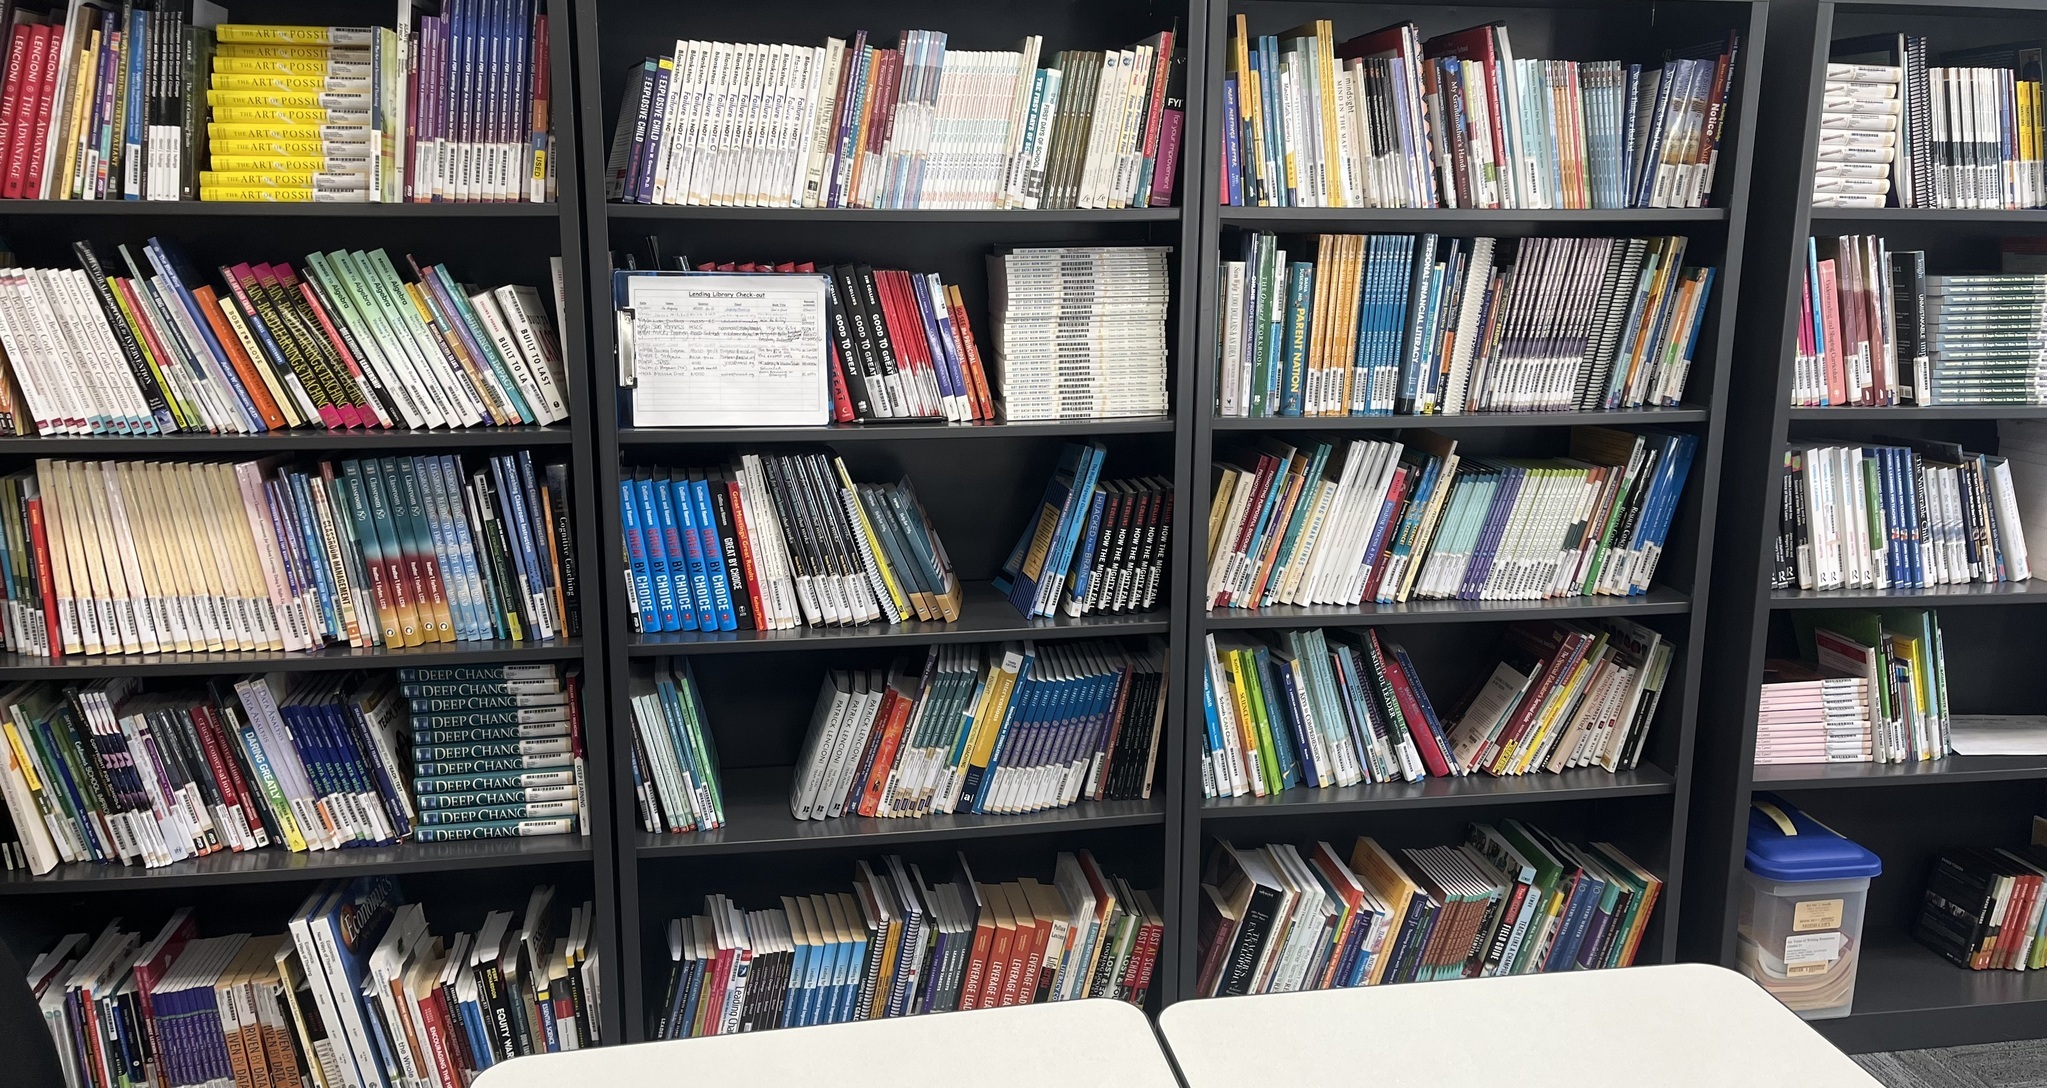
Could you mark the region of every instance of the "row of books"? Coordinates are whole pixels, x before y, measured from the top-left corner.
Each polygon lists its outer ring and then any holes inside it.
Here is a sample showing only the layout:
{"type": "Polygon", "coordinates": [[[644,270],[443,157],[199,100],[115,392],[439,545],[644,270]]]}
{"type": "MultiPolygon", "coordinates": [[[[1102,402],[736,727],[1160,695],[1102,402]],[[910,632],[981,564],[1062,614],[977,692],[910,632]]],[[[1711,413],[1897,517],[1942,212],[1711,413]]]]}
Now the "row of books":
{"type": "Polygon", "coordinates": [[[902,658],[885,670],[837,669],[827,672],[791,783],[790,810],[799,821],[851,816],[897,818],[956,813],[1026,813],[1069,806],[1081,800],[1132,800],[1150,797],[1165,708],[1166,653],[1163,642],[1153,639],[1130,645],[1097,641],[933,646],[920,667],[902,658]]]}
{"type": "Polygon", "coordinates": [[[1499,664],[1446,715],[1439,716],[1406,649],[1376,632],[1289,631],[1248,637],[1210,635],[1204,681],[1204,789],[1206,797],[1266,796],[1298,787],[1314,789],[1482,773],[1504,776],[1595,766],[1611,771],[1637,766],[1668,677],[1675,646],[1658,632],[1623,619],[1594,624],[1550,623],[1509,625],[1501,639],[1499,664]]]}
{"type": "Polygon", "coordinates": [[[959,422],[992,420],[996,413],[994,396],[959,286],[944,283],[938,274],[876,268],[866,264],[817,265],[811,262],[707,262],[696,265],[699,272],[736,273],[797,273],[826,275],[832,418],[836,422],[937,419],[959,422]]]}
{"type": "Polygon", "coordinates": [[[1369,837],[1359,838],[1347,863],[1326,840],[1306,850],[1282,843],[1252,849],[1218,841],[1204,871],[1199,911],[1197,995],[1226,996],[1443,979],[1501,976],[1632,965],[1664,882],[1610,842],[1578,846],[1511,819],[1470,826],[1462,844],[1391,851],[1369,837]]]}
{"type": "Polygon", "coordinates": [[[583,1049],[603,1041],[591,904],[564,909],[551,885],[533,888],[522,912],[492,910],[474,933],[434,934],[422,905],[408,903],[389,877],[322,883],[291,916],[285,933],[204,936],[190,907],[176,910],[152,938],[110,922],[96,937],[73,932],[33,959],[26,979],[54,1041],[67,1088],[97,1088],[133,1084],[234,1088],[310,1084],[339,1088],[461,1088],[480,1072],[516,1056],[583,1049]]]}
{"type": "Polygon", "coordinates": [[[1816,207],[2012,209],[2047,207],[2047,147],[2037,40],[1989,44],[1941,53],[1945,66],[1929,66],[1929,44],[1924,37],[1902,33],[1882,33],[1832,41],[1830,46],[1813,196],[1816,207]]]}
{"type": "Polygon", "coordinates": [[[1714,268],[1683,266],[1684,237],[1610,238],[1445,239],[1435,235],[1321,235],[1290,252],[1274,234],[1245,234],[1241,259],[1224,261],[1217,305],[1221,307],[1217,413],[1235,417],[1462,414],[1467,412],[1619,409],[1680,404],[1710,297],[1714,268]]]}
{"type": "Polygon", "coordinates": [[[0,791],[27,869],[40,876],[61,863],[94,862],[157,868],[195,857],[273,847],[300,852],[399,842],[566,833],[584,825],[583,745],[573,677],[564,682],[552,664],[306,676],[274,674],[215,680],[204,687],[147,687],[130,677],[68,685],[30,682],[0,693],[7,744],[0,766],[0,791]]]}
{"type": "Polygon", "coordinates": [[[1165,415],[1168,411],[1166,330],[1172,282],[1168,259],[1171,246],[1004,247],[987,257],[990,318],[1005,419],[1013,421],[1068,420],[1165,415]]]}
{"type": "Polygon", "coordinates": [[[961,208],[1128,208],[1171,205],[1182,144],[1185,106],[1185,56],[1172,29],[1121,50],[1063,50],[1041,69],[1042,35],[1030,35],[1011,51],[950,49],[945,32],[905,30],[894,49],[873,44],[863,29],[849,41],[834,36],[818,46],[678,40],[670,55],[649,57],[629,71],[610,145],[606,196],[624,202],[758,207],[961,208]]]}
{"type": "Polygon", "coordinates": [[[559,423],[568,418],[568,386],[556,330],[537,291],[528,286],[474,287],[459,282],[445,265],[424,265],[408,255],[411,280],[404,279],[385,250],[310,253],[302,264],[249,262],[218,266],[219,290],[173,246],[154,237],[137,254],[121,244],[115,266],[91,242],[74,242],[78,268],[0,267],[1,434],[147,435],[179,432],[260,433],[296,427],[438,429],[559,423]]]}
{"type": "Polygon", "coordinates": [[[1171,544],[1173,488],[1163,476],[1111,481],[1100,476],[1108,452],[1099,442],[1067,443],[1041,500],[993,583],[1027,617],[1151,612],[1156,605],[1171,544]]]}
{"type": "Polygon", "coordinates": [[[1210,608],[1257,608],[1280,604],[1354,605],[1423,599],[1520,600],[1646,593],[1683,490],[1698,439],[1688,433],[1579,426],[1571,429],[1569,458],[1480,460],[1459,455],[1456,441],[1439,432],[1408,432],[1402,441],[1315,439],[1298,447],[1268,437],[1217,462],[1209,521],[1207,602],[1210,608]]]}
{"type": "Polygon", "coordinates": [[[644,632],[762,630],[957,619],[963,594],[948,557],[907,478],[895,484],[858,484],[838,456],[821,451],[780,454],[744,454],[726,470],[630,471],[619,482],[626,552],[633,584],[633,629],[644,632]]]}
{"type": "Polygon", "coordinates": [[[414,840],[433,842],[589,833],[587,769],[581,713],[581,676],[550,663],[399,669],[398,693],[405,701],[410,727],[400,735],[399,746],[409,751],[411,803],[416,805],[414,840]]]}
{"type": "Polygon", "coordinates": [[[1959,966],[1975,970],[2033,971],[2047,968],[2047,843],[2037,829],[2033,843],[2015,848],[1979,847],[1945,850],[1934,858],[1913,932],[1919,941],[1959,966]]]}
{"type": "Polygon", "coordinates": [[[1516,59],[1505,23],[1477,26],[1423,40],[1414,23],[1399,23],[1338,43],[1330,20],[1316,20],[1276,34],[1252,35],[1241,14],[1232,28],[1224,87],[1222,138],[1224,203],[1232,206],[1522,208],[1704,207],[1710,198],[1739,56],[1739,34],[1674,53],[1661,65],[1516,59]]]}
{"type": "Polygon", "coordinates": [[[629,670],[628,689],[633,725],[631,756],[635,797],[642,829],[651,834],[717,830],[726,823],[723,788],[714,732],[688,656],[633,663],[629,670]]]}
{"type": "MultiPolygon", "coordinates": [[[[1772,587],[1812,590],[1913,588],[1972,583],[2027,582],[2032,576],[2013,463],[2010,458],[1966,451],[1957,443],[1933,440],[1885,440],[1880,444],[1851,446],[1799,445],[1785,451],[1781,506],[1772,587]]],[[[2038,483],[2040,476],[2021,462],[2016,475],[2026,483],[2038,483]]]]}
{"type": "Polygon", "coordinates": [[[1941,758],[1951,753],[1949,692],[1942,634],[1937,611],[1896,609],[1880,611],[1844,610],[1800,610],[1793,618],[1801,658],[1766,662],[1755,761],[1758,765],[1845,762],[1916,762],[1941,758]]]}
{"type": "Polygon", "coordinates": [[[357,648],[463,641],[549,639],[578,633],[580,598],[571,543],[567,466],[535,466],[529,451],[494,456],[470,471],[454,455],[352,459],[300,468],[269,462],[38,461],[35,470],[0,478],[0,586],[7,593],[1,626],[11,650],[48,656],[251,650],[311,650],[341,642],[357,648]]]}
{"type": "Polygon", "coordinates": [[[1027,877],[1000,883],[979,883],[965,856],[957,854],[951,878],[933,885],[918,865],[893,855],[876,864],[857,861],[851,891],[780,897],[779,906],[748,912],[723,895],[706,896],[703,914],[671,920],[667,936],[672,971],[651,1030],[655,1038],[670,1039],[1099,997],[1144,1004],[1159,954],[1164,922],[1147,894],[1106,871],[1085,851],[1057,854],[1050,883],[1027,877]]]}

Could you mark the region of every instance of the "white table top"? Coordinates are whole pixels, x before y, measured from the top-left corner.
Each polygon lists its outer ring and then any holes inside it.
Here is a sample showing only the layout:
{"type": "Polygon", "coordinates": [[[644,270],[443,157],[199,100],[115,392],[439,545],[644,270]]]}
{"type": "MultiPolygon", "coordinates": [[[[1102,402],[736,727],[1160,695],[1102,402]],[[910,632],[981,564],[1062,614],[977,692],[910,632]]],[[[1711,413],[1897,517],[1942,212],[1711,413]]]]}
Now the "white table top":
{"type": "Polygon", "coordinates": [[[1678,965],[1412,984],[1180,1002],[1164,1010],[1158,1026],[1189,1088],[1242,1088],[1247,1085],[1305,1088],[1371,1086],[1563,1088],[1653,1084],[1660,1088],[1881,1088],[1878,1082],[1746,977],[1712,965],[1678,965]]]}
{"type": "Polygon", "coordinates": [[[1179,1088],[1146,1016],[1125,1002],[1095,999],[610,1047],[516,1059],[486,1071],[471,1088],[769,1088],[826,1083],[836,1088],[889,1088],[971,1082],[977,1088],[1052,1085],[1062,1088],[1179,1088]]]}

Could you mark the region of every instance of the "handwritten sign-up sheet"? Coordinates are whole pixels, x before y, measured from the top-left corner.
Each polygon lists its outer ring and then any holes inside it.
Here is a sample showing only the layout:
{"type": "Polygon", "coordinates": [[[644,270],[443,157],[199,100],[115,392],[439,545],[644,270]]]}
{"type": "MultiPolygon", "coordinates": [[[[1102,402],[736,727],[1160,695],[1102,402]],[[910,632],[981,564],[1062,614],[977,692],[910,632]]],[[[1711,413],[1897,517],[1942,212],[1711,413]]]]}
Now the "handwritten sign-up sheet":
{"type": "Polygon", "coordinates": [[[640,427],[828,425],[831,417],[826,320],[826,281],[824,276],[796,274],[742,275],[652,275],[631,277],[628,289],[634,374],[633,424],[640,427]]]}

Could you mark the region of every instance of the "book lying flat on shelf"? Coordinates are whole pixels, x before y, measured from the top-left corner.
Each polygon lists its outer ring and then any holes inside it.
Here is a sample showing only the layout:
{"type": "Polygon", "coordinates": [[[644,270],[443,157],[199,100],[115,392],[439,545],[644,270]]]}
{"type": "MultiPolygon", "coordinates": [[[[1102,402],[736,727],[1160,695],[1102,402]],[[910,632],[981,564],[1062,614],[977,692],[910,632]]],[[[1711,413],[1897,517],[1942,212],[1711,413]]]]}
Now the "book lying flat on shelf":
{"type": "Polygon", "coordinates": [[[1303,850],[1287,843],[1247,849],[1221,840],[1211,853],[1200,888],[1197,995],[1224,996],[1628,966],[1633,963],[1664,883],[1609,842],[1577,847],[1511,818],[1498,824],[1471,824],[1462,844],[1393,851],[1370,838],[1359,838],[1347,863],[1328,841],[1303,850]]]}
{"type": "Polygon", "coordinates": [[[1949,687],[1942,632],[1937,611],[1894,609],[1881,611],[1839,610],[1798,610],[1792,620],[1802,660],[1769,662],[1764,671],[1756,764],[1854,762],[1924,762],[1950,754],[1949,687]]]}
{"type": "Polygon", "coordinates": [[[994,362],[1006,418],[1012,421],[1073,420],[1163,415],[1168,411],[1166,330],[1171,284],[1167,246],[1073,246],[1057,247],[1003,247],[987,258],[994,362]]]}
{"type": "Polygon", "coordinates": [[[147,435],[184,432],[263,433],[297,427],[430,429],[551,424],[568,419],[568,386],[553,323],[537,291],[524,285],[486,289],[461,284],[445,265],[424,265],[408,254],[409,281],[384,250],[310,253],[301,265],[244,262],[218,266],[218,289],[169,243],[152,237],[139,254],[118,245],[119,265],[91,242],[73,242],[79,268],[42,268],[0,267],[0,431],[16,434],[147,435]]]}
{"type": "Polygon", "coordinates": [[[885,670],[836,669],[827,674],[791,785],[790,810],[799,821],[854,816],[891,818],[958,813],[1020,813],[1067,807],[1081,800],[1136,800],[1150,797],[1164,710],[1165,644],[1153,639],[1132,645],[1092,641],[932,647],[919,671],[905,658],[885,670]]]}
{"type": "Polygon", "coordinates": [[[150,941],[114,921],[95,938],[73,932],[31,961],[26,978],[53,1039],[67,1088],[96,1088],[121,1083],[259,1088],[263,1085],[462,1088],[478,1073],[514,1056],[575,1050],[602,1043],[593,907],[588,901],[563,913],[552,886],[534,887],[522,912],[490,911],[477,931],[444,938],[431,932],[423,906],[407,903],[388,877],[321,884],[276,935],[202,936],[191,908],[178,909],[150,941]]]}
{"type": "Polygon", "coordinates": [[[1319,235],[1309,251],[1283,249],[1277,235],[1244,234],[1241,258],[1224,261],[1218,287],[1221,339],[1216,414],[1237,417],[1458,414],[1485,411],[1588,410],[1680,405],[1715,271],[1682,265],[1687,240],[1676,236],[1645,239],[1597,238],[1458,239],[1427,235],[1319,235]]]}
{"type": "Polygon", "coordinates": [[[628,72],[609,151],[605,196],[623,202],[758,207],[983,209],[1141,208],[1171,205],[1184,135],[1185,57],[1174,28],[1121,50],[1065,50],[1041,59],[1043,37],[1031,34],[1010,51],[952,49],[944,31],[903,30],[894,49],[871,44],[867,30],[815,46],[677,40],[671,54],[645,58],[628,72]]]}
{"type": "Polygon", "coordinates": [[[920,866],[893,855],[875,863],[856,861],[851,891],[779,897],[779,906],[747,912],[726,895],[707,895],[702,914],[672,920],[666,932],[671,974],[648,1025],[654,1038],[673,1039],[1087,998],[1112,998],[1143,1006],[1159,955],[1164,924],[1149,895],[1103,869],[1088,851],[1057,854],[1050,883],[1030,878],[981,884],[961,854],[948,880],[931,883],[920,866]]]}
{"type": "Polygon", "coordinates": [[[1705,207],[1710,199],[1737,70],[1739,34],[1669,54],[1662,65],[1516,59],[1505,23],[1478,26],[1423,40],[1415,23],[1400,23],[1338,43],[1332,21],[1319,19],[1276,34],[1251,35],[1246,15],[1239,14],[1231,31],[1223,92],[1223,203],[1231,206],[1586,209],[1705,207]]]}

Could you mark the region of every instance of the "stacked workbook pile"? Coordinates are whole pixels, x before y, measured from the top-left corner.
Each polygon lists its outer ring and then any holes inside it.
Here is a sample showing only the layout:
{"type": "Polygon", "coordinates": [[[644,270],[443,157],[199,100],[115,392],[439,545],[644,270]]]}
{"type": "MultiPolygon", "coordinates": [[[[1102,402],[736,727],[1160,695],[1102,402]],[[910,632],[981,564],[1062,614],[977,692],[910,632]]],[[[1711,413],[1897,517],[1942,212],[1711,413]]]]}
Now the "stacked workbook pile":
{"type": "Polygon", "coordinates": [[[115,1084],[204,1085],[237,1088],[304,1084],[462,1088],[479,1072],[515,1056],[582,1049],[602,1041],[593,909],[589,902],[563,911],[550,885],[533,889],[522,912],[491,911],[476,932],[443,937],[432,932],[422,906],[407,903],[388,877],[321,884],[289,920],[287,933],[201,937],[191,909],[178,909],[151,938],[112,922],[95,938],[79,932],[64,937],[29,963],[27,983],[39,1002],[69,1088],[105,1088],[115,1084]]]}
{"type": "MultiPolygon", "coordinates": [[[[385,28],[227,24],[217,27],[170,86],[174,95],[196,90],[182,79],[203,85],[205,134],[194,147],[206,159],[197,180],[199,199],[227,201],[397,201],[407,189],[400,144],[406,130],[408,109],[432,98],[417,94],[407,103],[407,66],[428,58],[425,38],[436,27],[446,30],[451,20],[428,17],[423,22],[427,32],[409,59],[397,33],[385,28]]],[[[469,76],[471,88],[497,82],[504,73],[493,70],[488,76],[469,76]]],[[[490,158],[492,184],[504,184],[496,168],[511,166],[490,158]]],[[[473,47],[483,38],[471,16],[471,40],[457,43],[473,47]]],[[[473,110],[483,104],[464,95],[462,107],[473,110]]],[[[130,82],[131,95],[147,93],[130,82]]]]}
{"type": "Polygon", "coordinates": [[[633,722],[632,747],[633,782],[641,828],[649,834],[715,830],[726,823],[723,789],[714,733],[688,657],[633,663],[629,672],[629,689],[633,722]]]}
{"type": "Polygon", "coordinates": [[[1079,801],[1149,798],[1165,712],[1166,651],[1162,640],[1130,644],[1094,641],[934,646],[920,666],[904,658],[885,670],[832,670],[826,676],[790,789],[790,811],[800,820],[846,816],[905,817],[958,813],[1025,813],[1069,806],[1079,801]]]}
{"type": "Polygon", "coordinates": [[[1042,499],[993,583],[1026,617],[1145,612],[1156,606],[1171,540],[1173,496],[1170,481],[1160,476],[1116,481],[1100,478],[1107,451],[1100,443],[1067,443],[1042,499]]]}
{"type": "Polygon", "coordinates": [[[210,854],[277,847],[299,852],[395,842],[412,836],[417,818],[404,769],[405,711],[388,676],[323,674],[299,682],[284,674],[218,679],[206,688],[144,688],[134,679],[21,685],[0,696],[10,743],[0,763],[0,787],[29,871],[42,875],[60,863],[93,862],[159,867],[210,854]]]}
{"type": "Polygon", "coordinates": [[[1990,847],[1945,850],[1935,858],[1913,932],[1917,939],[1955,964],[1974,970],[2040,970],[2047,967],[2047,826],[2036,817],[2033,844],[2016,848],[1990,847]]]}
{"type": "Polygon", "coordinates": [[[400,689],[410,715],[411,779],[418,806],[414,838],[426,842],[589,833],[586,771],[577,674],[564,678],[557,664],[531,664],[399,669],[400,689]]]}
{"type": "Polygon", "coordinates": [[[568,387],[553,323],[537,291],[527,286],[464,286],[445,265],[424,265],[407,255],[412,280],[404,279],[385,250],[310,253],[301,265],[244,262],[217,266],[218,288],[172,246],[154,237],[138,253],[118,245],[118,266],[88,241],[73,244],[79,268],[0,268],[0,432],[18,434],[258,433],[293,427],[425,429],[556,423],[568,419],[568,387]]]}
{"type": "Polygon", "coordinates": [[[1704,207],[1710,198],[1735,76],[1739,35],[1678,51],[1660,67],[1610,61],[1549,61],[1514,58],[1505,23],[1473,27],[1423,41],[1414,23],[1396,24],[1338,43],[1330,20],[1317,20],[1274,35],[1251,35],[1240,13],[1231,36],[1221,132],[1226,205],[1342,207],[1557,208],[1704,207]]]}
{"type": "Polygon", "coordinates": [[[1240,260],[1225,260],[1218,288],[1222,342],[1215,409],[1224,417],[1323,416],[1640,408],[1681,404],[1715,270],[1683,265],[1684,237],[1459,239],[1427,235],[1320,235],[1309,251],[1288,251],[1272,234],[1245,234],[1240,260]]]}
{"type": "Polygon", "coordinates": [[[39,461],[34,471],[0,478],[0,525],[5,527],[4,629],[9,649],[44,655],[315,649],[340,642],[358,648],[462,641],[549,639],[578,633],[580,600],[574,562],[566,465],[539,466],[524,452],[495,456],[468,472],[456,456],[351,459],[299,469],[270,462],[39,461]]]}
{"type": "Polygon", "coordinates": [[[1912,762],[1939,759],[1951,753],[1949,687],[1941,626],[1935,611],[1894,609],[1885,611],[1799,610],[1792,617],[1800,658],[1797,662],[1771,662],[1765,675],[1763,705],[1782,712],[1763,734],[1771,743],[1758,742],[1757,763],[1912,762]]]}
{"type": "Polygon", "coordinates": [[[1086,419],[1163,415],[1168,411],[1166,325],[1171,282],[1167,257],[1171,247],[1114,245],[1041,248],[1004,247],[988,257],[989,297],[996,363],[1006,418],[1013,421],[1086,419]]]}
{"type": "Polygon", "coordinates": [[[620,481],[625,552],[632,577],[632,627],[642,632],[763,630],[958,619],[963,594],[950,562],[907,477],[895,484],[857,484],[841,459],[827,451],[743,455],[726,470],[628,471],[620,481]]]}
{"type": "Polygon", "coordinates": [[[2037,482],[2037,474],[2005,457],[1965,451],[1958,443],[1929,440],[1890,440],[1882,444],[1851,446],[1795,446],[1785,452],[1781,510],[1772,587],[1810,590],[1912,588],[1971,583],[2027,582],[2032,576],[2021,510],[2039,510],[2038,502],[2020,488],[2037,482]]]}
{"type": "Polygon", "coordinates": [[[2047,145],[2038,44],[2035,40],[1973,46],[1940,54],[1947,67],[1930,66],[1927,38],[1909,34],[1885,33],[1833,41],[1830,52],[1814,200],[1815,206],[1981,209],[2021,209],[2047,206],[2047,145]]]}
{"type": "Polygon", "coordinates": [[[1646,593],[1679,502],[1698,440],[1692,434],[1575,427],[1568,459],[1478,459],[1459,456],[1456,441],[1432,431],[1407,432],[1404,442],[1327,439],[1297,448],[1271,438],[1218,460],[1209,522],[1207,607],[1259,608],[1277,603],[1347,605],[1426,599],[1519,600],[1646,593]]]}
{"type": "Polygon", "coordinates": [[[779,906],[747,912],[723,895],[706,896],[703,914],[671,920],[667,936],[672,973],[650,1028],[656,1038],[682,1038],[1104,996],[1143,1006],[1160,952],[1164,922],[1147,894],[1105,871],[1084,851],[1058,854],[1050,884],[1027,877],[1004,883],[978,883],[962,854],[948,880],[932,885],[919,866],[892,855],[879,863],[856,862],[852,891],[780,897],[779,906]]]}
{"type": "Polygon", "coordinates": [[[1169,30],[1120,51],[1064,50],[1041,69],[1042,36],[1027,36],[1015,51],[949,49],[945,32],[903,30],[894,49],[873,45],[864,29],[848,40],[832,37],[819,46],[677,41],[671,55],[648,58],[629,72],[614,127],[607,176],[606,197],[636,203],[825,208],[1129,208],[1171,205],[1181,150],[1185,105],[1184,53],[1169,30]]]}
{"type": "Polygon", "coordinates": [[[1514,775],[1596,766],[1612,772],[1638,764],[1674,657],[1672,643],[1655,631],[1622,619],[1593,624],[1513,624],[1502,637],[1500,663],[1447,714],[1439,716],[1406,649],[1376,632],[1293,631],[1256,637],[1208,636],[1203,698],[1205,720],[1203,782],[1206,797],[1265,796],[1294,787],[1321,788],[1471,774],[1514,775]]]}
{"type": "MultiPolygon", "coordinates": [[[[1757,722],[1755,765],[1872,761],[1875,732],[1868,675],[1835,672],[1800,661],[1776,659],[1765,661],[1757,722]]],[[[1836,649],[1852,651],[1825,632],[1818,634],[1819,651],[1833,660],[1836,649]]]]}
{"type": "Polygon", "coordinates": [[[1217,842],[1201,884],[1198,996],[1223,996],[1624,966],[1632,964],[1664,883],[1609,842],[1577,847],[1510,818],[1496,825],[1472,824],[1462,844],[1390,851],[1370,838],[1359,838],[1347,863],[1327,841],[1305,852],[1285,843],[1253,849],[1217,842]]]}

